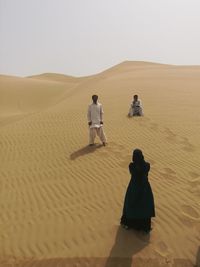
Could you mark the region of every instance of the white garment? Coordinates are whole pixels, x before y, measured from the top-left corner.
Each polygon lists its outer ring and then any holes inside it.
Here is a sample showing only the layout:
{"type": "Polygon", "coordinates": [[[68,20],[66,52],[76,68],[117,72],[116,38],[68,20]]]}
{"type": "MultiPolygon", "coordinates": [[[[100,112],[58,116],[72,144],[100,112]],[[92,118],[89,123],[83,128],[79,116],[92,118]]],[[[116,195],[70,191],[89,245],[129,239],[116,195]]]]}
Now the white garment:
{"type": "Polygon", "coordinates": [[[89,105],[87,114],[88,122],[92,122],[92,123],[89,127],[89,144],[94,144],[94,141],[97,134],[103,143],[106,143],[106,138],[105,134],[103,130],[103,125],[99,122],[102,122],[103,118],[103,109],[101,104],[97,102],[97,104],[92,103],[92,104],[89,105]]]}
{"type": "Polygon", "coordinates": [[[130,107],[128,115],[131,116],[143,116],[143,112],[141,100],[139,98],[137,101],[133,101],[131,104],[131,107],[130,107]]]}
{"type": "Polygon", "coordinates": [[[103,127],[92,127],[94,128],[90,128],[89,131],[89,144],[94,144],[95,139],[96,135],[99,137],[102,143],[106,143],[106,137],[103,130],[103,127]]]}
{"type": "Polygon", "coordinates": [[[97,104],[92,103],[92,104],[89,105],[88,110],[87,116],[88,120],[88,122],[92,122],[92,125],[91,123],[90,128],[98,127],[96,128],[102,127],[102,124],[99,123],[102,121],[103,113],[103,109],[101,104],[97,102],[97,104]]]}

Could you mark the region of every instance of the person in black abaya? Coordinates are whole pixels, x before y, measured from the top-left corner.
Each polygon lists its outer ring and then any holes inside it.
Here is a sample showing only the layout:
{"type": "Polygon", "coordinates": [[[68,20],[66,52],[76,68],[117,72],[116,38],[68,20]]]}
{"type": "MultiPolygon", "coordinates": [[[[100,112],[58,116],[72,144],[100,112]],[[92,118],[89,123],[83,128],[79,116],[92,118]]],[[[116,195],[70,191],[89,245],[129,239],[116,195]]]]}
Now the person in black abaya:
{"type": "Polygon", "coordinates": [[[133,152],[132,162],[129,165],[129,170],[131,175],[131,179],[128,186],[125,197],[122,217],[121,218],[121,225],[126,229],[132,228],[136,230],[143,231],[149,233],[151,229],[151,218],[155,216],[155,211],[153,194],[151,188],[150,184],[148,180],[148,173],[150,169],[150,163],[146,162],[143,155],[142,151],[136,148],[133,152]]]}

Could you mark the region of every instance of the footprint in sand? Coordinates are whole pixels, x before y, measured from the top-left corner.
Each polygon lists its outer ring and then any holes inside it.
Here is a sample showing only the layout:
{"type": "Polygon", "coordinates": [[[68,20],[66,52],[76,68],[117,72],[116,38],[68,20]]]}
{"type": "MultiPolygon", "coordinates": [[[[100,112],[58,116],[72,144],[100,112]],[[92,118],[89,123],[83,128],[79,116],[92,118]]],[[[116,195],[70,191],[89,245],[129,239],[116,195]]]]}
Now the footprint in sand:
{"type": "Polygon", "coordinates": [[[181,224],[183,224],[188,227],[191,228],[194,226],[194,222],[189,218],[185,216],[179,216],[179,218],[181,222],[181,224]]]}
{"type": "Polygon", "coordinates": [[[200,223],[200,217],[198,211],[193,208],[192,207],[188,205],[184,205],[183,207],[182,205],[182,216],[180,216],[181,223],[190,228],[196,228],[199,232],[200,234],[200,226],[199,221],[200,223]]]}
{"type": "Polygon", "coordinates": [[[173,169],[169,168],[164,168],[163,171],[159,172],[161,176],[165,178],[166,179],[175,179],[176,177],[176,173],[173,169]]]}
{"type": "Polygon", "coordinates": [[[200,177],[200,175],[198,173],[194,172],[189,172],[189,173],[192,178],[196,178],[200,177]]]}
{"type": "Polygon", "coordinates": [[[189,193],[190,191],[191,193],[199,198],[200,198],[200,186],[196,187],[197,186],[194,187],[189,189],[189,193]]]}
{"type": "Polygon", "coordinates": [[[166,139],[170,142],[173,143],[177,143],[177,136],[174,132],[173,134],[173,130],[172,132],[169,128],[165,128],[166,139]]]}
{"type": "Polygon", "coordinates": [[[194,172],[189,172],[189,176],[192,177],[188,179],[189,189],[188,187],[189,192],[190,192],[198,197],[200,197],[200,175],[198,173],[194,172]]]}
{"type": "Polygon", "coordinates": [[[176,173],[173,169],[169,168],[164,168],[166,174],[167,173],[171,175],[176,175],[176,173]]]}
{"type": "Polygon", "coordinates": [[[177,139],[177,135],[172,131],[168,128],[165,128],[165,130],[166,138],[169,142],[183,145],[182,149],[185,151],[190,152],[196,151],[195,150],[194,144],[193,146],[189,141],[187,137],[182,137],[181,139],[183,140],[179,141],[177,139]]]}
{"type": "Polygon", "coordinates": [[[190,180],[188,180],[188,182],[192,188],[200,186],[200,176],[199,178],[195,178],[190,180]]]}
{"type": "Polygon", "coordinates": [[[160,241],[161,242],[157,243],[155,250],[157,253],[164,257],[168,256],[169,255],[169,251],[168,246],[164,243],[166,242],[160,241]]]}
{"type": "Polygon", "coordinates": [[[197,212],[197,210],[192,207],[188,205],[183,205],[182,208],[182,212],[183,214],[191,219],[194,219],[195,220],[200,218],[199,212],[197,212]]]}
{"type": "Polygon", "coordinates": [[[194,145],[193,145],[189,142],[188,138],[184,137],[183,137],[181,142],[179,143],[183,145],[182,149],[185,151],[189,152],[193,152],[195,149],[194,145]]]}

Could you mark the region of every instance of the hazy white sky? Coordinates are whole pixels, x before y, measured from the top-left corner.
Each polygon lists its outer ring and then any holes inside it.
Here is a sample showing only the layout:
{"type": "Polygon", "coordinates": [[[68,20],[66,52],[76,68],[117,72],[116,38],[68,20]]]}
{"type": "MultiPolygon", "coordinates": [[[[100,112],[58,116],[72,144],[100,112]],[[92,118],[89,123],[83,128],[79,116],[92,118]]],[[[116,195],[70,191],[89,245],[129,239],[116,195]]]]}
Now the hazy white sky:
{"type": "Polygon", "coordinates": [[[55,72],[78,76],[90,75],[106,69],[125,60],[134,60],[149,61],[174,64],[200,65],[200,0],[0,0],[0,73],[14,75],[23,76],[47,72],[55,72]]]}

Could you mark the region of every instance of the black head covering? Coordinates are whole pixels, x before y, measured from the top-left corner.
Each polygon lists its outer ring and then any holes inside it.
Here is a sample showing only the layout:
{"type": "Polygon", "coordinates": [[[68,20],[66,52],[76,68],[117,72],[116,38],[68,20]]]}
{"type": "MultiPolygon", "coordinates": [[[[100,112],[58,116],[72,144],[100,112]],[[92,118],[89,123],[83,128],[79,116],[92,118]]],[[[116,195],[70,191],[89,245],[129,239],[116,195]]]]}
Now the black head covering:
{"type": "Polygon", "coordinates": [[[133,151],[133,155],[132,158],[133,162],[138,163],[143,163],[144,161],[144,157],[142,151],[140,149],[136,149],[133,151]]]}
{"type": "Polygon", "coordinates": [[[143,174],[145,171],[145,163],[143,154],[141,150],[139,149],[135,149],[133,152],[132,160],[133,160],[134,171],[136,174],[137,175],[143,175],[143,174]]]}

